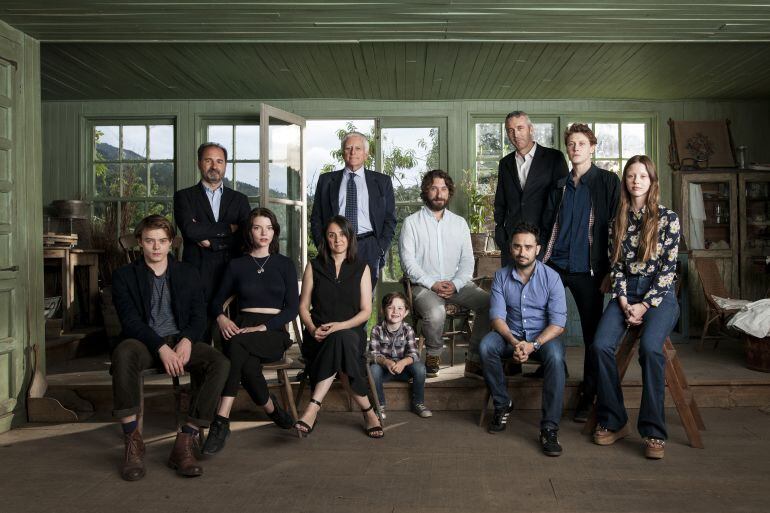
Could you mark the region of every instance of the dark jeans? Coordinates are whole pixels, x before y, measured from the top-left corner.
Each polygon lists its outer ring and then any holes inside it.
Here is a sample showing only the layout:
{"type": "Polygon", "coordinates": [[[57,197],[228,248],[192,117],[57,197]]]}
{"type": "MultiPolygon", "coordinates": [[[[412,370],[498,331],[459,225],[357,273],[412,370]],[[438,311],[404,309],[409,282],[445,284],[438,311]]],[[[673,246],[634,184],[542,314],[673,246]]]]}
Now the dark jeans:
{"type": "MultiPolygon", "coordinates": [[[[642,370],[643,388],[637,428],[642,437],[667,438],[664,411],[665,387],[665,356],[663,350],[664,342],[676,323],[679,316],[679,307],[673,292],[669,292],[658,307],[652,307],[644,314],[639,347],[639,360],[642,370]]],[[[620,429],[628,422],[615,356],[616,349],[624,336],[626,329],[625,317],[615,298],[609,304],[602,317],[597,331],[592,353],[598,373],[597,416],[597,423],[615,432],[620,429]]],[[[630,304],[640,302],[650,286],[652,277],[630,277],[627,281],[627,298],[630,304]]]]}
{"type": "Polygon", "coordinates": [[[405,367],[401,374],[392,374],[384,367],[376,363],[370,364],[370,369],[376,388],[380,403],[384,406],[386,404],[383,383],[391,380],[407,382],[410,379],[414,379],[411,388],[412,405],[420,404],[424,404],[424,388],[426,376],[426,372],[425,365],[420,361],[417,361],[405,367]]]}
{"type": "MultiPolygon", "coordinates": [[[[558,429],[563,407],[563,397],[566,379],[564,359],[564,346],[560,340],[554,339],[545,344],[537,351],[531,354],[530,358],[542,363],[544,374],[541,408],[542,413],[541,428],[558,429]]],[[[503,409],[509,404],[510,400],[507,389],[502,360],[513,356],[514,349],[498,332],[492,331],[483,338],[480,345],[480,356],[485,380],[492,396],[495,409],[503,409]]]]}
{"type": "MultiPolygon", "coordinates": [[[[191,375],[191,397],[187,421],[201,427],[207,427],[214,417],[220,394],[228,375],[229,365],[227,358],[208,344],[200,343],[193,343],[189,363],[183,368],[191,375]]],[[[113,417],[122,418],[137,414],[140,409],[140,376],[142,371],[153,368],[163,368],[158,354],[152,355],[145,344],[136,339],[125,339],[113,350],[111,370],[113,385],[113,417]]]]}
{"type": "Polygon", "coordinates": [[[550,263],[548,265],[558,272],[565,288],[569,289],[572,294],[576,304],[580,318],[584,347],[583,392],[588,397],[593,398],[596,393],[596,370],[591,355],[591,349],[603,310],[603,295],[600,291],[601,282],[604,276],[593,276],[589,273],[569,273],[550,263]]]}

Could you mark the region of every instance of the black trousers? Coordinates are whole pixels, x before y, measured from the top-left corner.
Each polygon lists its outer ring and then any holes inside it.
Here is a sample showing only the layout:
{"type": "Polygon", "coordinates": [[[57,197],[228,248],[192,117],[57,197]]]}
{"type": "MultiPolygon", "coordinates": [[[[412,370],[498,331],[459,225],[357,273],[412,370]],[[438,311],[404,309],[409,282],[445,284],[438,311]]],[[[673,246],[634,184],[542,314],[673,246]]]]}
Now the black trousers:
{"type": "Polygon", "coordinates": [[[369,264],[372,282],[372,288],[374,288],[378,280],[381,264],[384,264],[384,257],[381,253],[378,243],[377,238],[373,236],[369,236],[357,240],[357,250],[358,258],[369,264]]]}
{"type": "MultiPolygon", "coordinates": [[[[284,330],[276,331],[267,330],[240,334],[224,342],[225,353],[231,361],[230,370],[222,396],[235,397],[241,382],[253,401],[260,406],[265,405],[269,399],[269,392],[267,383],[263,373],[263,364],[277,361],[281,359],[285,350],[291,343],[290,337],[284,330]]],[[[240,327],[254,327],[266,322],[275,314],[241,312],[235,322],[240,327]]]]}
{"type": "MultiPolygon", "coordinates": [[[[187,421],[201,427],[207,427],[214,417],[220,394],[228,375],[229,365],[227,358],[211,346],[200,342],[193,343],[189,362],[184,368],[191,375],[191,398],[187,421]]],[[[152,354],[146,345],[137,339],[125,339],[112,352],[112,363],[110,371],[112,375],[113,387],[113,417],[122,418],[137,414],[140,408],[140,375],[144,370],[163,367],[157,353],[152,354]]]]}
{"type": "Polygon", "coordinates": [[[590,356],[590,351],[603,311],[603,295],[600,290],[602,277],[593,276],[589,273],[573,273],[567,272],[549,262],[548,265],[558,272],[565,288],[570,290],[577,306],[581,324],[584,346],[583,391],[589,398],[595,396],[597,384],[597,372],[593,360],[590,356]]]}

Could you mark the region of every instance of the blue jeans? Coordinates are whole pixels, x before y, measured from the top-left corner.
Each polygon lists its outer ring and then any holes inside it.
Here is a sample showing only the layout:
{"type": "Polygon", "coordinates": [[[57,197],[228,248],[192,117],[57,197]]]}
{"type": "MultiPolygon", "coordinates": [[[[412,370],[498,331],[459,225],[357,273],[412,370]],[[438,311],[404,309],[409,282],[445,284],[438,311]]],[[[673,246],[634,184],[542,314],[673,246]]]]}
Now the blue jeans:
{"type": "MultiPolygon", "coordinates": [[[[541,408],[542,413],[541,424],[541,429],[558,429],[563,407],[563,397],[566,378],[564,359],[565,352],[562,342],[557,338],[543,345],[538,351],[531,354],[530,359],[542,362],[544,373],[541,408]]],[[[480,357],[485,380],[492,396],[495,409],[505,409],[510,401],[507,389],[502,360],[513,356],[514,349],[498,332],[492,331],[481,340],[480,347],[480,357]]]]}
{"type": "Polygon", "coordinates": [[[420,404],[424,404],[424,388],[426,376],[426,372],[425,365],[420,361],[417,361],[405,367],[401,374],[392,374],[384,367],[376,363],[370,364],[370,370],[375,383],[376,390],[381,404],[385,407],[386,403],[383,384],[391,380],[407,382],[411,379],[413,380],[411,388],[412,396],[412,405],[420,404]]]}
{"type": "MultiPolygon", "coordinates": [[[[665,356],[663,350],[664,342],[679,318],[679,307],[673,292],[669,292],[658,307],[650,307],[644,315],[639,348],[639,360],[642,370],[643,390],[637,428],[642,437],[667,438],[664,409],[665,391],[665,356]]],[[[616,432],[627,423],[628,419],[616,362],[615,352],[626,331],[625,318],[617,300],[613,299],[606,308],[599,324],[591,351],[597,373],[597,423],[616,432]]],[[[640,302],[652,283],[652,277],[630,277],[627,281],[627,300],[631,304],[640,302]]]]}

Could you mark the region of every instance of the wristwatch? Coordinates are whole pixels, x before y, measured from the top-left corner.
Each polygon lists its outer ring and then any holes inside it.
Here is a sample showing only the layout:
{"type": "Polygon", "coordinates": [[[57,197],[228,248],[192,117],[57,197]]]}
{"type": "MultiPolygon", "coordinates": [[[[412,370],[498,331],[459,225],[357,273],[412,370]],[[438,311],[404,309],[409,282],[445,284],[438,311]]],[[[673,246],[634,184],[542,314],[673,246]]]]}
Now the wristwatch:
{"type": "Polygon", "coordinates": [[[532,342],[534,350],[534,352],[538,351],[541,347],[541,343],[538,341],[536,340],[532,342]]]}

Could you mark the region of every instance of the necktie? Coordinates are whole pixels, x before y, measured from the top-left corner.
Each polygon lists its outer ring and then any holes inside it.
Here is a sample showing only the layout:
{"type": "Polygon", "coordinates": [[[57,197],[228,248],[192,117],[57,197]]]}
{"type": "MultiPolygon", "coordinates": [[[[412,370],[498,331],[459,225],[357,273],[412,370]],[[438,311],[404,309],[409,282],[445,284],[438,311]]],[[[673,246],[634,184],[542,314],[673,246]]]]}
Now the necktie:
{"type": "Polygon", "coordinates": [[[353,233],[357,235],[357,218],[358,214],[357,197],[357,189],[355,181],[357,174],[349,173],[346,191],[345,212],[345,216],[351,224],[353,229],[353,233]]]}

